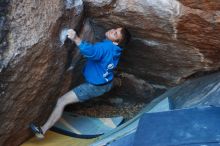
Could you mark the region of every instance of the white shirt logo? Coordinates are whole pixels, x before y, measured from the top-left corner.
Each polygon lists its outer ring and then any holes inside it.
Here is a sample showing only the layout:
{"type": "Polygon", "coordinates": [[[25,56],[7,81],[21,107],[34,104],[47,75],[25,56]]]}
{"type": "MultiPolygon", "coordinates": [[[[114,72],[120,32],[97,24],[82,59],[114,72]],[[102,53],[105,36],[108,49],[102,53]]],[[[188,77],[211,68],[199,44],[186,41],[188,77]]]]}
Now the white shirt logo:
{"type": "Polygon", "coordinates": [[[107,66],[107,70],[103,75],[103,76],[108,83],[107,75],[108,76],[110,74],[109,71],[111,72],[114,68],[114,64],[112,63],[107,66]]]}

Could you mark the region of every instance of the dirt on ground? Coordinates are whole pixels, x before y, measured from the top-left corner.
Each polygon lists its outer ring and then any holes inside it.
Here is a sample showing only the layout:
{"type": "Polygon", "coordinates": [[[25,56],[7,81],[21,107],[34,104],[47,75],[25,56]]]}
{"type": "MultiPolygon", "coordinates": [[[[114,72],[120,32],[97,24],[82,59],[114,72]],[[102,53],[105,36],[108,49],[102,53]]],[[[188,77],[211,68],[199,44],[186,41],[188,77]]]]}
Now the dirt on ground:
{"type": "Polygon", "coordinates": [[[107,98],[105,101],[97,99],[83,103],[81,103],[73,104],[67,107],[66,110],[67,111],[82,115],[90,116],[95,117],[101,117],[103,118],[119,116],[123,116],[125,120],[128,120],[134,117],[146,104],[147,103],[139,103],[129,102],[131,101],[118,97],[114,97],[116,98],[107,98]]]}

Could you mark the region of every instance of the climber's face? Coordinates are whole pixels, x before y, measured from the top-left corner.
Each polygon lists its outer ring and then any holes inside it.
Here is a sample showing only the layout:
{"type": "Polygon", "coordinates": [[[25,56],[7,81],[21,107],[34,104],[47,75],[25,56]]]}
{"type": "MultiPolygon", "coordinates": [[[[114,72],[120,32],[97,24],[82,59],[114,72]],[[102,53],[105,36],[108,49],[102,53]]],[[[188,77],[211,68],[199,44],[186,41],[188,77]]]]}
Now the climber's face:
{"type": "Polygon", "coordinates": [[[117,44],[122,40],[122,36],[121,32],[122,28],[121,27],[119,28],[108,30],[105,34],[107,39],[111,40],[112,41],[116,44],[117,44]]]}

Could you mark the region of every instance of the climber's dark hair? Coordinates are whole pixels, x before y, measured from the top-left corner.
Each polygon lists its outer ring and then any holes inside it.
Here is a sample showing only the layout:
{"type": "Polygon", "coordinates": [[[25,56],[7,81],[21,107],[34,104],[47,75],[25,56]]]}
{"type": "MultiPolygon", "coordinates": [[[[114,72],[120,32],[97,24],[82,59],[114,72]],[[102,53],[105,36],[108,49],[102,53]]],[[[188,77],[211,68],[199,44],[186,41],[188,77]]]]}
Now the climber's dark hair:
{"type": "Polygon", "coordinates": [[[121,46],[124,46],[128,44],[130,40],[131,36],[131,35],[128,30],[127,28],[123,27],[122,26],[121,32],[122,38],[119,42],[120,47],[121,46]]]}

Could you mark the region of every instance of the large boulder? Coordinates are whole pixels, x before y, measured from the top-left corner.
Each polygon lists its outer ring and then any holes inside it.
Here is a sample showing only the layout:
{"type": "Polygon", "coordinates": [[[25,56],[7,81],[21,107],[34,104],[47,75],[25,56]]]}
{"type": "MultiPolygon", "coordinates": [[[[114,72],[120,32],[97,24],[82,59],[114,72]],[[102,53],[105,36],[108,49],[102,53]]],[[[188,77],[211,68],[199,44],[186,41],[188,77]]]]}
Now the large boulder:
{"type": "MultiPolygon", "coordinates": [[[[8,3],[7,20],[7,27],[9,31],[5,42],[8,42],[8,46],[1,49],[1,53],[0,94],[1,98],[0,121],[0,145],[9,146],[17,146],[26,139],[31,136],[28,126],[30,122],[34,121],[41,125],[46,120],[56,101],[58,96],[68,91],[74,77],[71,71],[67,71],[68,65],[68,60],[69,48],[64,45],[60,47],[59,34],[63,27],[64,28],[71,27],[80,30],[83,22],[83,4],[80,0],[73,2],[60,0],[44,1],[34,1],[30,0],[22,1],[17,1],[13,0],[8,3]]],[[[73,53],[76,52],[72,45],[73,53]]]]}
{"type": "Polygon", "coordinates": [[[130,31],[133,37],[133,39],[127,48],[129,49],[124,56],[121,67],[122,70],[158,84],[175,85],[179,83],[188,77],[199,72],[214,70],[218,69],[220,66],[220,58],[219,53],[220,37],[219,33],[220,29],[219,13],[220,3],[217,1],[207,0],[203,1],[189,0],[113,0],[104,0],[100,1],[94,0],[84,0],[86,7],[87,13],[93,20],[94,26],[100,26],[100,24],[106,29],[118,26],[126,26],[130,31]]]}
{"type": "MultiPolygon", "coordinates": [[[[57,98],[68,90],[74,85],[78,85],[83,59],[70,41],[61,46],[59,39],[59,34],[63,28],[74,28],[83,38],[91,41],[103,39],[104,33],[107,29],[119,26],[126,26],[132,34],[133,38],[125,50],[119,65],[119,72],[125,72],[132,80],[128,84],[129,95],[147,98],[152,88],[148,87],[166,89],[166,87],[175,85],[193,76],[198,73],[217,70],[220,66],[219,48],[220,44],[220,37],[219,33],[220,29],[219,13],[220,5],[219,1],[206,0],[202,1],[194,0],[91,0],[84,0],[84,5],[82,0],[68,0],[32,1],[0,0],[0,94],[1,98],[0,102],[1,106],[0,113],[0,145],[9,146],[14,146],[18,145],[26,139],[31,136],[28,125],[32,120],[39,124],[44,123],[53,108],[57,98]],[[148,85],[148,80],[155,85],[148,85]],[[89,18],[90,21],[86,21],[85,16],[89,18]],[[71,66],[72,70],[68,70],[71,66]]],[[[126,89],[118,94],[127,93],[126,89]]]]}

